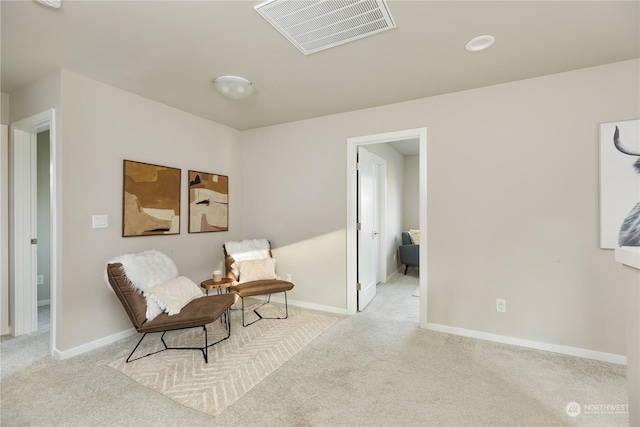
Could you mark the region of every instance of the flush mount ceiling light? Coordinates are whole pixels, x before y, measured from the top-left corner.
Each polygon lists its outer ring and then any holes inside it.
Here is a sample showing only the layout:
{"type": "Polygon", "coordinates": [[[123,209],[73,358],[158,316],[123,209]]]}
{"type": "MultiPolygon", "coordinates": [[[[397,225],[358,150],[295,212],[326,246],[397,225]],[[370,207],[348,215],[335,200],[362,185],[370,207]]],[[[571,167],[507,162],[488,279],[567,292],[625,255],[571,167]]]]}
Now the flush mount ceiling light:
{"type": "Polygon", "coordinates": [[[251,95],[254,89],[252,82],[244,78],[236,76],[221,76],[212,81],[218,92],[224,96],[231,99],[237,100],[245,98],[251,95]]]}
{"type": "Polygon", "coordinates": [[[490,35],[483,35],[474,38],[467,43],[465,47],[467,51],[474,52],[481,51],[487,49],[493,45],[495,41],[494,37],[490,35]]]}
{"type": "Polygon", "coordinates": [[[397,27],[384,0],[316,0],[312,1],[290,0],[269,0],[253,8],[261,15],[305,55],[336,46],[397,27]]]}
{"type": "Polygon", "coordinates": [[[61,0],[35,0],[38,2],[46,6],[58,9],[59,8],[61,7],[61,0]]]}

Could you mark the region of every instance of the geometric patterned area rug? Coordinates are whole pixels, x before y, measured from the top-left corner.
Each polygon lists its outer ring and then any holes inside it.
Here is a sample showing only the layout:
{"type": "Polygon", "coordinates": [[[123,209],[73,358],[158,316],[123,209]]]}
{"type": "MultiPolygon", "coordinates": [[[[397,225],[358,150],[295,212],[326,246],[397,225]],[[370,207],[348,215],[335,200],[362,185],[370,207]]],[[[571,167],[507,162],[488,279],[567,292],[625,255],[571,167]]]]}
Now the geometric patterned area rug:
{"type": "MultiPolygon", "coordinates": [[[[200,350],[169,350],[125,364],[126,356],[107,365],[126,375],[143,386],[158,392],[187,407],[215,416],[220,414],[271,373],[275,371],[305,346],[330,327],[338,318],[314,313],[289,307],[289,318],[284,320],[263,319],[247,327],[242,326],[239,310],[233,310],[231,317],[231,337],[209,348],[208,353],[209,363],[205,363],[200,350]]],[[[202,328],[196,328],[183,331],[167,332],[165,340],[169,346],[203,346],[204,340],[202,328]]],[[[218,321],[207,325],[209,343],[213,342],[227,334],[223,324],[218,321]]],[[[145,337],[145,343],[158,343],[135,352],[137,356],[163,347],[159,340],[160,332],[145,337]]],[[[276,317],[284,315],[283,306],[270,304],[260,308],[259,312],[266,317],[276,317]]],[[[247,321],[252,321],[254,314],[247,307],[247,321]]]]}

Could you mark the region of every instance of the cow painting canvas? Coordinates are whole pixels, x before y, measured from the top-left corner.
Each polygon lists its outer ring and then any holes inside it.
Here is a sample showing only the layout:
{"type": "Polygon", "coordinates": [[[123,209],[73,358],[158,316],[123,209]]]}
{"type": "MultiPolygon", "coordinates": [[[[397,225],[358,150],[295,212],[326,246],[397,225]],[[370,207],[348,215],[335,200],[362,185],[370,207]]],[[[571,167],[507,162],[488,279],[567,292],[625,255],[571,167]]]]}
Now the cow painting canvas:
{"type": "Polygon", "coordinates": [[[600,145],[601,201],[600,205],[601,231],[601,247],[610,249],[622,246],[640,246],[640,120],[625,121],[600,124],[600,145]]]}

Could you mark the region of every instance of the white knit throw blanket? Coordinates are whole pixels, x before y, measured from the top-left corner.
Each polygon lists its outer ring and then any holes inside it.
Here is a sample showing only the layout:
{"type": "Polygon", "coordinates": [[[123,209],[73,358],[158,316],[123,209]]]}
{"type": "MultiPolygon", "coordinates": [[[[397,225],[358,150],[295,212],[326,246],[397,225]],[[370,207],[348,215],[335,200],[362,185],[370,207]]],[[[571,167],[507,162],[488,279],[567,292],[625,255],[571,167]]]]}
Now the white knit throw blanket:
{"type": "MultiPolygon", "coordinates": [[[[142,292],[147,301],[147,310],[146,314],[147,320],[151,320],[161,313],[162,309],[154,302],[147,298],[149,292],[156,286],[178,277],[179,273],[177,267],[170,257],[156,250],[150,250],[139,253],[120,255],[108,261],[107,264],[116,263],[121,263],[125,273],[135,288],[142,292]]],[[[108,285],[109,289],[113,291],[107,277],[105,269],[105,280],[108,285]]]]}
{"type": "Polygon", "coordinates": [[[232,241],[226,242],[225,246],[227,253],[237,261],[260,259],[269,258],[270,242],[265,239],[252,239],[254,240],[232,241]]]}

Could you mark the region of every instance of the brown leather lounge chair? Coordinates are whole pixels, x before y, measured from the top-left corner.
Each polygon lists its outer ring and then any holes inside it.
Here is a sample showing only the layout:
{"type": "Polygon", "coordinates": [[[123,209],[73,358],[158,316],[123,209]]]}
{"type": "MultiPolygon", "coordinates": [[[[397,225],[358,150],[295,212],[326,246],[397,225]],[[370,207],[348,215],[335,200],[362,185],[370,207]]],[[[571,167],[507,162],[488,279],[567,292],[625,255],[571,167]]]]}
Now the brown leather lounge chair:
{"type": "Polygon", "coordinates": [[[178,314],[169,316],[165,311],[148,322],[146,316],[147,304],[144,296],[135,288],[127,277],[121,263],[112,263],[107,265],[107,274],[109,282],[132,322],[138,332],[143,334],[140,340],[126,360],[127,363],[166,350],[201,350],[206,363],[208,363],[208,348],[228,338],[231,332],[229,309],[236,299],[235,295],[231,294],[204,296],[193,300],[183,307],[178,314]],[[202,327],[204,332],[204,347],[168,347],[163,336],[169,331],[192,328],[202,327]],[[131,358],[147,333],[163,332],[161,338],[164,348],[133,359],[131,358]],[[215,342],[210,344],[208,342],[206,325],[211,323],[221,318],[225,322],[227,332],[226,336],[215,342]]]}
{"type": "MultiPolygon", "coordinates": [[[[284,319],[288,318],[288,311],[287,292],[294,288],[294,284],[290,282],[272,278],[247,281],[242,281],[242,273],[237,276],[234,274],[232,265],[237,261],[228,253],[226,243],[223,247],[227,277],[239,283],[229,288],[231,292],[241,298],[242,304],[242,323],[244,327],[248,326],[262,319],[284,319]],[[268,299],[262,306],[270,302],[271,294],[284,292],[285,306],[285,313],[284,317],[264,317],[257,311],[259,307],[253,310],[258,318],[249,323],[245,323],[245,304],[244,299],[248,297],[268,295],[268,299]]],[[[269,241],[267,243],[269,245],[268,254],[272,258],[269,241]]],[[[275,270],[273,277],[275,277],[275,270]]]]}

